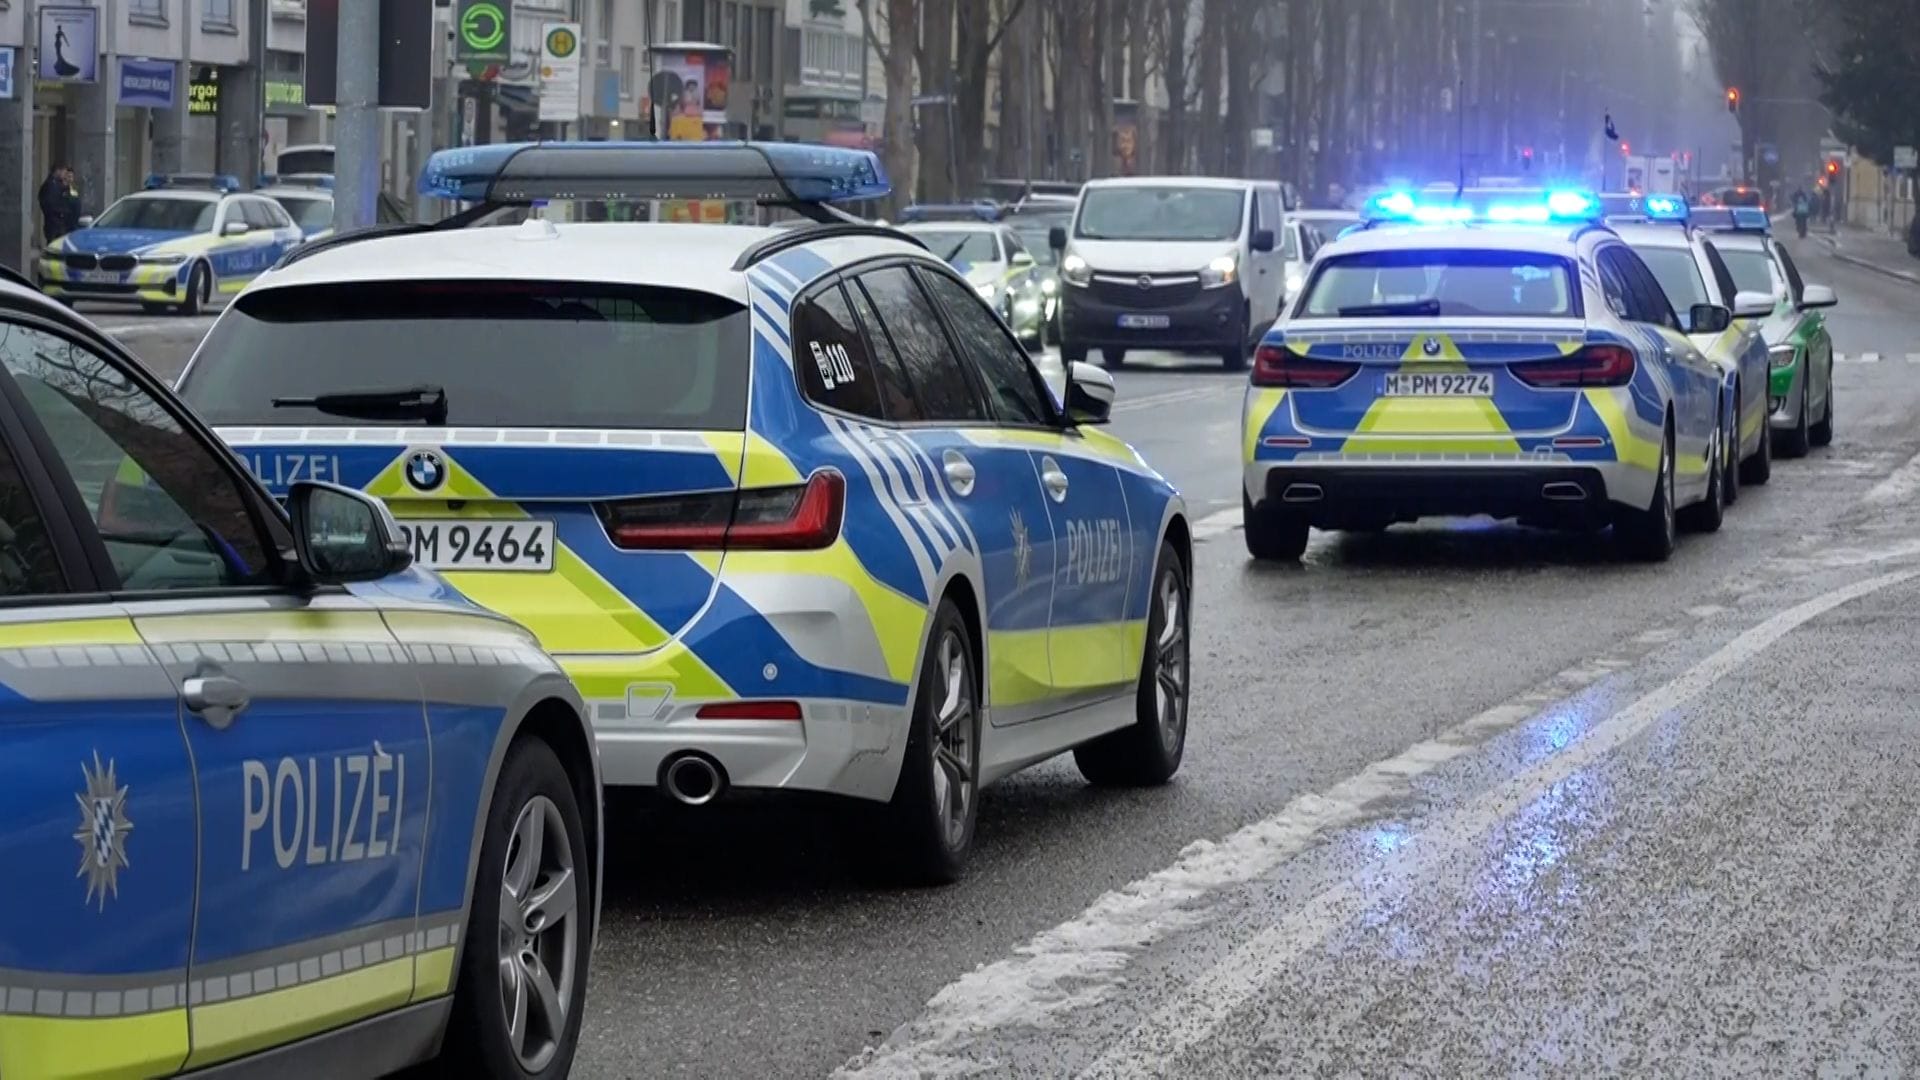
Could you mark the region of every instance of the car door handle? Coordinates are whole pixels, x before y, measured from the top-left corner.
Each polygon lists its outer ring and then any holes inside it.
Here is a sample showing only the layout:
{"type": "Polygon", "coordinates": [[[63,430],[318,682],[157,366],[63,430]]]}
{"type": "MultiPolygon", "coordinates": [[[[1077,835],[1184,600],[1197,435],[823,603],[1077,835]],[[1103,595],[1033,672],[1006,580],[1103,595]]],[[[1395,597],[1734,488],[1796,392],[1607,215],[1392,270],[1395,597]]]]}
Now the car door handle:
{"type": "Polygon", "coordinates": [[[182,682],[182,698],[187,708],[216,730],[225,730],[250,702],[250,695],[245,685],[238,680],[215,669],[204,668],[182,682]]]}
{"type": "Polygon", "coordinates": [[[1057,503],[1064,501],[1068,488],[1068,478],[1053,459],[1049,457],[1042,460],[1041,478],[1050,498],[1057,503]]]}
{"type": "Polygon", "coordinates": [[[949,449],[943,453],[943,470],[950,488],[956,496],[963,497],[969,495],[975,486],[976,478],[976,470],[965,456],[958,451],[949,449]]]}

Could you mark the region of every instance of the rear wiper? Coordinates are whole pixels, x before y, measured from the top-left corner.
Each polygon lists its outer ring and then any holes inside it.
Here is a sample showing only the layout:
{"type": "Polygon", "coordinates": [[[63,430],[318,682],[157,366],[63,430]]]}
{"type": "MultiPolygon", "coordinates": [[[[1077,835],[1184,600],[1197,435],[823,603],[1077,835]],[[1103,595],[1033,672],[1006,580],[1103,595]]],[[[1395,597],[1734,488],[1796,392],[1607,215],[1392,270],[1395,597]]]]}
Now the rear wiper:
{"type": "Polygon", "coordinates": [[[374,420],[421,420],[433,425],[445,425],[448,416],[446,392],[439,386],[420,385],[409,388],[365,390],[322,394],[316,396],[273,398],[271,404],[277,408],[307,407],[332,415],[374,420]]]}
{"type": "Polygon", "coordinates": [[[1397,316],[1438,316],[1441,311],[1441,303],[1436,297],[1413,301],[1360,305],[1339,308],[1337,314],[1342,317],[1397,316]]]}

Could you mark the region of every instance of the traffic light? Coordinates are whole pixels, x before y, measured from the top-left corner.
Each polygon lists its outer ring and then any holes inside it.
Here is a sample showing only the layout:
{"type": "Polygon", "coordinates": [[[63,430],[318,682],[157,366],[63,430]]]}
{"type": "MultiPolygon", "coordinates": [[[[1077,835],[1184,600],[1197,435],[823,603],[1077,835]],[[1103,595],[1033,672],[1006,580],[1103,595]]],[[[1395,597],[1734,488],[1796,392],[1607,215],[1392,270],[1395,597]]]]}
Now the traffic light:
{"type": "Polygon", "coordinates": [[[1826,162],[1825,171],[1828,178],[1837,177],[1840,170],[1840,166],[1837,160],[1830,159],[1826,162]]]}
{"type": "Polygon", "coordinates": [[[1734,87],[1729,87],[1726,92],[1727,109],[1731,113],[1737,113],[1740,102],[1740,92],[1738,88],[1734,87]]]}
{"type": "Polygon", "coordinates": [[[1621,145],[1621,152],[1623,156],[1630,156],[1631,152],[1630,144],[1628,141],[1622,140],[1621,145]]]}
{"type": "Polygon", "coordinates": [[[1525,147],[1521,153],[1521,163],[1523,169],[1529,171],[1533,168],[1534,160],[1534,150],[1530,147],[1525,147]]]}

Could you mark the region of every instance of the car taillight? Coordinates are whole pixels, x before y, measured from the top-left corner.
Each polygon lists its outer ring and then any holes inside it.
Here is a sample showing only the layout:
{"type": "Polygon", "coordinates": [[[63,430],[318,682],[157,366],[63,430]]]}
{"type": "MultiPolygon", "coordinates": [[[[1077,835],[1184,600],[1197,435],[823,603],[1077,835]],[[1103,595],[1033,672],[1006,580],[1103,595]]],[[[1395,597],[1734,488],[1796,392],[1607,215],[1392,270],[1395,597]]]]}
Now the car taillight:
{"type": "Polygon", "coordinates": [[[1343,384],[1359,370],[1358,364],[1304,358],[1280,346],[1262,345],[1256,351],[1251,381],[1256,386],[1314,389],[1330,389],[1343,384]]]}
{"type": "Polygon", "coordinates": [[[824,468],[812,474],[805,484],[773,488],[753,488],[729,492],[605,502],[597,505],[598,516],[615,546],[625,550],[682,550],[740,548],[783,550],[805,550],[829,547],[839,536],[845,501],[845,479],[839,472],[824,468]]]}
{"type": "Polygon", "coordinates": [[[1613,345],[1588,346],[1564,359],[1510,365],[1511,372],[1525,384],[1537,388],[1564,388],[1624,386],[1630,382],[1636,370],[1636,363],[1632,351],[1625,347],[1613,345]]]}
{"type": "Polygon", "coordinates": [[[801,705],[794,700],[742,700],[738,701],[710,703],[700,706],[696,713],[696,719],[713,720],[738,720],[801,721],[803,717],[801,705]]]}

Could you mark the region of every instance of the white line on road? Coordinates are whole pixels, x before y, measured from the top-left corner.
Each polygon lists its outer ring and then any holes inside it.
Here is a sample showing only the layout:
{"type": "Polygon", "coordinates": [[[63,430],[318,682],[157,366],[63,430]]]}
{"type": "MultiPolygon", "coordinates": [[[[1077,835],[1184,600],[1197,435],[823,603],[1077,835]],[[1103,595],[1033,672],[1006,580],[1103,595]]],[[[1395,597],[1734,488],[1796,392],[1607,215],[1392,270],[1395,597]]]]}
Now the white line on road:
{"type": "Polygon", "coordinates": [[[1133,399],[1123,399],[1114,406],[1113,412],[1127,412],[1157,407],[1182,401],[1195,400],[1218,395],[1222,387],[1201,387],[1169,392],[1133,399]]]}
{"type": "MultiPolygon", "coordinates": [[[[1404,849],[1406,859],[1388,871],[1400,886],[1447,863],[1473,857],[1474,844],[1497,825],[1548,794],[1553,787],[1626,743],[1664,716],[1681,707],[1800,626],[1841,605],[1919,576],[1920,570],[1887,573],[1824,594],[1778,614],[1740,634],[1721,649],[1595,726],[1566,749],[1421,829],[1404,849]]],[[[1380,898],[1361,881],[1350,878],[1319,894],[1280,923],[1260,932],[1199,978],[1189,983],[1181,994],[1094,1063],[1082,1076],[1165,1076],[1167,1063],[1189,1048],[1212,1037],[1222,1024],[1297,958],[1380,898]]]]}
{"type": "MultiPolygon", "coordinates": [[[[1358,824],[1377,799],[1405,790],[1407,783],[1633,663],[1625,656],[1598,659],[1564,670],[1534,688],[1369,768],[1324,791],[1299,795],[1274,815],[1243,827],[1217,841],[1201,839],[1187,846],[1173,865],[1102,896],[1075,918],[1034,937],[1008,957],[974,970],[937,992],[917,1018],[836,1070],[835,1077],[961,1077],[980,1072],[980,1062],[965,1055],[969,1044],[991,1045],[997,1032],[1053,1029],[1075,1010],[1098,1004],[1124,985],[1127,967],[1137,954],[1174,933],[1208,920],[1205,902],[1277,869],[1329,830],[1358,824]]],[[[1823,610],[1915,574],[1902,571],[1815,599],[1760,625],[1655,694],[1670,694],[1684,682],[1690,697],[1702,671],[1719,672],[1732,656],[1747,656],[1823,610]]],[[[1641,709],[1654,697],[1650,695],[1627,710],[1641,709]]],[[[1573,747],[1593,744],[1595,732],[1573,747]]]]}
{"type": "Polygon", "coordinates": [[[1191,528],[1191,538],[1196,542],[1203,542],[1228,533],[1241,526],[1241,508],[1227,508],[1195,521],[1191,528]]]}

